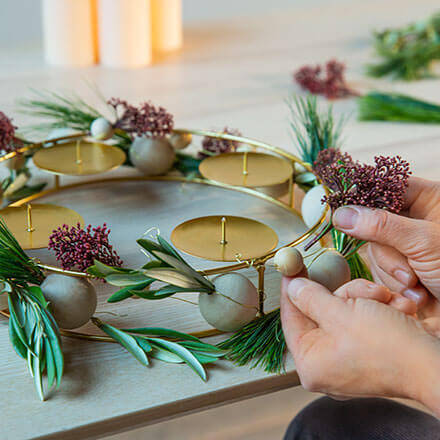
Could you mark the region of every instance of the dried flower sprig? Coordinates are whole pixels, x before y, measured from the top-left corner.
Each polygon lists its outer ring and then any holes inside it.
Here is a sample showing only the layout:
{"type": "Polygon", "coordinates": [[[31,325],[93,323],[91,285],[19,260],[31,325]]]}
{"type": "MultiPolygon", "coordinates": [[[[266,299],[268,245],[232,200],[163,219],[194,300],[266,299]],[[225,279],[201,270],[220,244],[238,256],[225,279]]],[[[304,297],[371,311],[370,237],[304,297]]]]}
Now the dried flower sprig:
{"type": "Polygon", "coordinates": [[[17,128],[12,122],[12,120],[0,111],[0,151],[7,153],[15,151],[19,148],[23,146],[23,142],[15,136],[15,132],[17,128]]]}
{"type": "Polygon", "coordinates": [[[78,222],[79,225],[70,227],[65,224],[53,231],[49,238],[49,243],[48,248],[54,251],[56,255],[56,259],[60,262],[63,269],[68,270],[75,268],[84,271],[88,268],[93,265],[95,260],[111,266],[121,267],[123,262],[118,255],[109,242],[109,237],[110,231],[105,223],[101,226],[95,227],[88,225],[84,230],[78,222]]]}
{"type": "Polygon", "coordinates": [[[154,138],[161,138],[171,133],[174,125],[173,116],[164,108],[160,106],[158,108],[149,102],[145,102],[137,107],[127,103],[127,101],[116,98],[112,98],[106,103],[113,108],[117,118],[114,124],[115,128],[119,128],[132,136],[136,135],[154,138]]]}
{"type": "MultiPolygon", "coordinates": [[[[319,154],[314,166],[314,171],[321,180],[329,189],[329,194],[323,198],[323,202],[327,203],[333,212],[340,207],[348,205],[355,205],[387,210],[393,212],[400,212],[404,205],[404,195],[407,187],[410,174],[409,163],[399,156],[391,157],[378,156],[374,158],[375,165],[362,164],[353,160],[349,154],[338,151],[328,150],[319,154]]],[[[347,241],[343,253],[347,258],[364,243],[353,239],[347,241]]],[[[333,227],[331,218],[317,235],[304,248],[308,249],[333,227]]]]}
{"type": "Polygon", "coordinates": [[[344,98],[350,96],[357,96],[358,94],[350,88],[346,82],[344,74],[345,72],[345,64],[334,59],[333,59],[325,63],[325,68],[321,67],[320,65],[312,66],[307,65],[302,67],[294,73],[294,80],[304,89],[315,95],[323,95],[328,99],[333,99],[344,98]]]}
{"type": "MultiPolygon", "coordinates": [[[[202,150],[198,153],[199,158],[203,158],[229,152],[234,151],[238,148],[239,144],[238,142],[226,139],[219,139],[207,136],[205,136],[202,141],[202,150]]],[[[235,136],[242,136],[241,132],[236,129],[232,129],[225,127],[222,132],[224,134],[229,134],[235,136]]]]}

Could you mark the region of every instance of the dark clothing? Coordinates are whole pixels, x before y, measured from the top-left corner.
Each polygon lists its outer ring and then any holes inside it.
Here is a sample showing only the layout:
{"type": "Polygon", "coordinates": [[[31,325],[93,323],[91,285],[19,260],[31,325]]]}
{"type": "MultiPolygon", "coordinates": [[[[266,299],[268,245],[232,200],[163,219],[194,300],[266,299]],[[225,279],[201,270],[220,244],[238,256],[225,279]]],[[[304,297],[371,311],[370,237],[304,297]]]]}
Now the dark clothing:
{"type": "Polygon", "coordinates": [[[428,414],[401,404],[391,400],[374,398],[353,399],[345,401],[337,401],[326,396],[311,403],[300,412],[291,423],[283,440],[440,440],[440,421],[428,414]]]}

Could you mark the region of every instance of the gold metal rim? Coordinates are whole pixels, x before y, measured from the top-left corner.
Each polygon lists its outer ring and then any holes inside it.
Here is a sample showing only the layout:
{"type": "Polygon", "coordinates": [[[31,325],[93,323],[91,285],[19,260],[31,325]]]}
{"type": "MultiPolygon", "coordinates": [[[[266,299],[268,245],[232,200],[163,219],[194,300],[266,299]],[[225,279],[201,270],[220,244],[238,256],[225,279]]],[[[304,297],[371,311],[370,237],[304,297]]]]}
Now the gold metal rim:
{"type": "MultiPolygon", "coordinates": [[[[263,199],[301,217],[300,213],[295,209],[267,195],[252,189],[228,185],[223,183],[196,178],[190,180],[180,176],[153,176],[149,177],[143,176],[137,177],[122,177],[96,180],[76,183],[46,190],[20,200],[9,205],[11,207],[18,207],[48,195],[79,187],[95,184],[114,182],[145,181],[176,181],[186,183],[202,184],[213,186],[244,193],[263,199]]],[[[212,275],[248,268],[250,261],[245,259],[243,262],[218,268],[208,269],[202,272],[206,275],[212,275]]],[[[79,277],[94,278],[90,275],[83,272],[65,270],[55,266],[47,265],[40,263],[39,265],[42,269],[53,272],[73,276],[79,277]]],[[[325,219],[325,214],[317,224],[295,240],[282,247],[288,247],[297,246],[309,238],[325,219]]],[[[262,264],[274,256],[280,247],[253,261],[254,265],[262,264]]]]}
{"type": "MultiPolygon", "coordinates": [[[[248,194],[267,201],[301,217],[298,210],[280,201],[254,189],[228,185],[223,183],[199,178],[188,179],[183,176],[169,176],[133,177],[124,177],[94,180],[48,189],[10,204],[11,207],[17,207],[42,197],[62,191],[87,185],[111,182],[146,181],[179,181],[185,183],[205,184],[248,194]]],[[[270,151],[293,162],[300,164],[308,171],[312,171],[311,166],[294,155],[274,146],[256,140],[224,133],[206,130],[176,129],[172,133],[181,134],[190,134],[234,141],[270,151]]],[[[267,260],[273,257],[278,250],[283,247],[293,247],[302,243],[314,233],[324,221],[328,211],[327,206],[318,222],[311,228],[292,242],[274,250],[251,262],[256,266],[263,266],[267,260]]],[[[49,144],[55,145],[59,141],[76,139],[87,136],[87,132],[80,133],[29,145],[0,157],[0,163],[17,155],[41,148],[49,144]]],[[[66,337],[103,342],[116,342],[108,336],[94,335],[68,330],[61,329],[60,334],[66,337]]],[[[249,267],[250,261],[246,260],[239,263],[218,268],[202,271],[204,275],[212,275],[239,270],[249,267]]],[[[38,263],[43,270],[78,277],[93,278],[88,274],[82,272],[65,270],[58,267],[38,263]]],[[[191,333],[191,335],[202,338],[218,335],[225,333],[214,329],[209,329],[203,331],[191,333]]],[[[0,314],[9,318],[9,312],[0,310],[0,314]]]]}

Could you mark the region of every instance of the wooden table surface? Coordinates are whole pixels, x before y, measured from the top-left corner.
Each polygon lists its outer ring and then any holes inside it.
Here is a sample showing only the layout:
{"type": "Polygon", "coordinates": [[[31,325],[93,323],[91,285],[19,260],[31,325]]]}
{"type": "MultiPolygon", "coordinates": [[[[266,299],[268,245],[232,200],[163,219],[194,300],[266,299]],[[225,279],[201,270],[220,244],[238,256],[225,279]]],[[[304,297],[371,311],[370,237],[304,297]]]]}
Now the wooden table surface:
{"type": "MultiPolygon", "coordinates": [[[[45,67],[38,52],[21,50],[0,52],[0,109],[13,116],[19,125],[28,120],[15,112],[15,99],[29,95],[29,89],[73,90],[95,105],[100,101],[85,83],[95,83],[106,97],[117,96],[136,103],[145,99],[163,105],[175,114],[176,126],[190,128],[238,128],[245,135],[294,151],[295,147],[288,133],[288,112],[284,101],[289,93],[299,91],[292,83],[291,72],[305,63],[316,63],[335,57],[348,63],[348,81],[363,90],[374,88],[400,91],[440,102],[439,81],[434,79],[410,83],[374,81],[363,76],[362,66],[371,58],[370,31],[424,17],[436,9],[437,1],[390,0],[386,1],[373,0],[366,2],[341,1],[315,4],[247,20],[241,19],[192,25],[186,29],[184,51],[165,57],[149,69],[126,71],[96,67],[84,69],[58,69],[45,67]]],[[[15,355],[8,341],[6,320],[0,320],[0,388],[2,392],[0,407],[1,438],[17,440],[32,438],[74,439],[95,438],[152,423],[178,415],[297,385],[298,379],[292,362],[288,361],[288,374],[281,376],[267,375],[261,371],[234,367],[225,362],[209,370],[210,380],[204,384],[188,369],[164,364],[146,371],[116,344],[95,344],[65,339],[66,374],[60,391],[43,403],[38,401],[24,363],[15,355]]],[[[371,160],[375,154],[400,154],[411,162],[414,174],[431,179],[438,179],[440,159],[440,126],[433,125],[386,123],[361,123],[356,121],[356,100],[346,100],[334,103],[336,114],[352,114],[344,129],[345,149],[361,160],[371,160]]]]}

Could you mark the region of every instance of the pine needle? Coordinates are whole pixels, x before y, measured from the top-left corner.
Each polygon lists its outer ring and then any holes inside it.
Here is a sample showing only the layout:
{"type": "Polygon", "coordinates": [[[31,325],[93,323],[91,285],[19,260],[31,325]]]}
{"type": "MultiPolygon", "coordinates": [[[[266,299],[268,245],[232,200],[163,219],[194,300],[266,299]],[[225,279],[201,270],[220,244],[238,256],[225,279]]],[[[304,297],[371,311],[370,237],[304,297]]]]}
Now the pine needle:
{"type": "Polygon", "coordinates": [[[226,357],[238,365],[241,366],[249,364],[250,368],[261,367],[267,372],[280,374],[285,372],[284,365],[284,356],[286,349],[286,345],[284,336],[281,325],[280,310],[277,309],[251,322],[238,331],[228,339],[220,343],[218,347],[227,351],[226,357]]]}
{"type": "Polygon", "coordinates": [[[316,97],[311,95],[304,98],[293,95],[287,102],[291,115],[291,120],[290,124],[292,136],[298,145],[300,156],[303,161],[312,165],[315,161],[320,151],[330,148],[340,148],[341,144],[341,130],[346,119],[342,118],[338,121],[335,121],[332,106],[329,106],[326,113],[319,111],[316,97]]]}
{"type": "Polygon", "coordinates": [[[360,120],[370,120],[392,121],[422,123],[440,123],[440,106],[435,104],[405,95],[393,93],[370,92],[358,99],[359,117],[360,120]]]}
{"type": "Polygon", "coordinates": [[[440,12],[438,12],[426,20],[408,25],[402,28],[388,29],[374,34],[374,47],[377,54],[381,59],[379,63],[367,65],[367,74],[374,77],[381,77],[389,75],[395,79],[401,79],[409,81],[432,76],[431,69],[432,61],[440,59],[440,12]]]}
{"type": "Polygon", "coordinates": [[[54,92],[44,91],[46,92],[33,91],[34,97],[29,99],[25,99],[18,102],[18,108],[21,113],[36,117],[41,118],[46,121],[44,122],[29,126],[27,129],[34,132],[48,131],[55,128],[69,127],[76,130],[83,131],[88,131],[91,123],[97,118],[101,116],[99,112],[88,104],[82,99],[76,95],[66,96],[54,92]]]}

